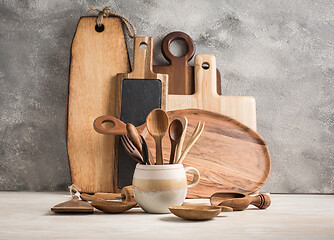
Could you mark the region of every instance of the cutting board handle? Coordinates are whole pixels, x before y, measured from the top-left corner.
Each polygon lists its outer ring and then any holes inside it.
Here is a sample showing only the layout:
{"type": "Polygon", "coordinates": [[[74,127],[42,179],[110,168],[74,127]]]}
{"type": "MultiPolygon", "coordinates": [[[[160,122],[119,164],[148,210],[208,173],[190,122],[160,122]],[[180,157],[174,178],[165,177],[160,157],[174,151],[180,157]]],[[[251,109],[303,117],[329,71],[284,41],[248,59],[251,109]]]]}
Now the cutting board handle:
{"type": "Polygon", "coordinates": [[[152,67],[153,63],[153,38],[151,37],[135,37],[134,44],[134,50],[133,69],[132,74],[144,79],[147,78],[151,78],[151,79],[156,77],[156,75],[153,71],[152,67]]]}
{"type": "Polygon", "coordinates": [[[161,48],[163,56],[172,64],[175,62],[181,63],[185,66],[186,65],[188,65],[188,61],[190,61],[194,55],[195,51],[195,48],[194,43],[190,36],[183,32],[176,32],[178,31],[170,33],[169,34],[165,36],[162,42],[161,48]],[[170,44],[175,40],[184,40],[187,46],[187,52],[184,56],[178,57],[173,55],[170,51],[170,44]]]}
{"type": "Polygon", "coordinates": [[[216,59],[214,55],[208,54],[199,54],[195,56],[195,95],[199,95],[203,97],[208,98],[213,96],[218,97],[216,79],[216,59]]]}

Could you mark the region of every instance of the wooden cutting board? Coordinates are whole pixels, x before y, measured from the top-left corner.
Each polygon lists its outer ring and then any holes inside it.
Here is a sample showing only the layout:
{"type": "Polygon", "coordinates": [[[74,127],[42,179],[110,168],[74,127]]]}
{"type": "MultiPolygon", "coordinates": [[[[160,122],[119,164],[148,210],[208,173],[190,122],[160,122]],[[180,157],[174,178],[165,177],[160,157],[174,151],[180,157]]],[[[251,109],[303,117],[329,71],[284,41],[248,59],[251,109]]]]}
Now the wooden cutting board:
{"type": "MultiPolygon", "coordinates": [[[[169,78],[168,83],[168,93],[171,94],[185,95],[189,95],[194,93],[194,66],[189,66],[189,62],[193,57],[195,53],[195,48],[194,43],[190,36],[183,32],[177,32],[179,31],[170,33],[164,37],[161,45],[161,49],[162,53],[165,58],[170,64],[168,65],[159,65],[153,66],[153,72],[159,73],[168,74],[169,78]],[[175,40],[182,40],[186,43],[187,49],[187,53],[183,56],[177,57],[172,54],[170,50],[170,44],[175,40]]],[[[216,73],[217,75],[216,81],[217,87],[217,93],[221,96],[221,79],[219,70],[217,69],[216,73]]]]}
{"type": "MultiPolygon", "coordinates": [[[[164,74],[157,74],[152,72],[153,54],[153,38],[149,37],[136,37],[134,43],[133,71],[129,73],[121,73],[117,75],[116,106],[116,116],[126,123],[131,123],[136,126],[142,125],[146,120],[147,115],[155,108],[161,108],[166,110],[166,102],[168,87],[168,75],[164,74]]],[[[118,179],[118,187],[121,188],[132,184],[132,178],[137,162],[133,161],[128,155],[121,144],[119,144],[118,158],[118,171],[115,175],[116,179],[118,179]]]]}
{"type": "Polygon", "coordinates": [[[256,107],[255,98],[248,96],[220,96],[217,94],[216,81],[216,59],[214,55],[208,55],[200,54],[195,56],[195,93],[192,95],[168,95],[167,108],[168,111],[180,109],[196,108],[210,111],[226,115],[237,120],[256,131],[256,107]]]}
{"type": "Polygon", "coordinates": [[[104,30],[101,32],[95,31],[96,23],[96,17],[81,17],[72,43],[69,85],[67,131],[67,146],[72,179],[73,184],[81,188],[82,192],[92,193],[99,192],[113,192],[117,191],[117,184],[114,177],[117,167],[115,159],[115,137],[111,135],[102,135],[95,132],[93,126],[94,119],[102,115],[115,115],[116,77],[117,73],[122,72],[129,72],[130,68],[128,56],[123,32],[121,22],[119,18],[109,17],[103,19],[104,30]]]}
{"type": "MultiPolygon", "coordinates": [[[[191,166],[197,168],[201,174],[199,184],[195,187],[188,189],[188,198],[205,198],[209,197],[216,192],[234,192],[248,194],[255,192],[264,185],[268,178],[270,173],[271,165],[269,152],[266,144],[260,135],[243,124],[227,116],[203,110],[193,109],[169,111],[170,121],[178,116],[185,116],[188,120],[188,126],[184,144],[185,146],[199,120],[205,122],[204,130],[198,140],[189,152],[183,162],[184,166],[191,166]]],[[[163,150],[165,162],[168,162],[170,150],[170,141],[168,135],[163,138],[163,150]]],[[[155,154],[154,139],[150,136],[146,136],[146,141],[154,157],[155,154]]]]}

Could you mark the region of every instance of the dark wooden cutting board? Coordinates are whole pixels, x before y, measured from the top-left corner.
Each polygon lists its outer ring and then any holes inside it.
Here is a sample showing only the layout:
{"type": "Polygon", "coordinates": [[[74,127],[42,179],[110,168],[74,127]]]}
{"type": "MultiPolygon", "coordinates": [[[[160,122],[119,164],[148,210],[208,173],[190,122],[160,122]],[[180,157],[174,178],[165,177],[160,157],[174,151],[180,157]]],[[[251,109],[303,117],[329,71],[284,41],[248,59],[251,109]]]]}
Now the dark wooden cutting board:
{"type": "MultiPolygon", "coordinates": [[[[195,53],[195,48],[194,43],[190,36],[183,32],[177,32],[179,31],[170,33],[164,37],[161,47],[162,54],[169,63],[169,65],[159,65],[153,66],[153,71],[157,73],[161,73],[168,74],[169,78],[168,83],[168,94],[187,95],[193,94],[195,90],[194,70],[194,66],[189,66],[189,62],[193,57],[195,53]],[[187,46],[187,52],[184,56],[178,57],[173,55],[170,50],[170,44],[175,40],[184,40],[187,46]]],[[[217,68],[216,73],[217,94],[221,95],[221,78],[219,70],[217,68]]]]}

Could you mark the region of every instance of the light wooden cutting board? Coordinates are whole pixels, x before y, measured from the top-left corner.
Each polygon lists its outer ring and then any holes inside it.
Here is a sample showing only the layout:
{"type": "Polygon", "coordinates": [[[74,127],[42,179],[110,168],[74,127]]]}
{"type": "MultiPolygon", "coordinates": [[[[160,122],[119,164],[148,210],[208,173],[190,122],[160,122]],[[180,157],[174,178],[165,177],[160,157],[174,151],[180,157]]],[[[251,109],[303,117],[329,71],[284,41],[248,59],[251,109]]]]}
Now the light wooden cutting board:
{"type": "Polygon", "coordinates": [[[71,59],[69,85],[68,110],[67,147],[71,172],[72,182],[84,192],[90,193],[101,192],[115,192],[118,190],[116,180],[116,176],[117,167],[115,159],[115,136],[111,135],[101,135],[94,131],[93,122],[96,118],[102,115],[115,115],[116,77],[117,73],[122,72],[129,72],[130,66],[121,22],[119,18],[109,17],[103,19],[104,30],[101,32],[95,31],[96,23],[96,17],[82,17],[79,22],[77,28],[73,41],[71,51],[71,59]]]}
{"type": "Polygon", "coordinates": [[[216,83],[216,59],[214,55],[208,55],[200,54],[195,56],[195,93],[192,95],[168,95],[167,108],[168,111],[193,108],[207,110],[225,115],[235,119],[244,124],[256,132],[256,105],[254,97],[248,96],[221,96],[217,94],[216,83]],[[208,69],[202,68],[208,65],[208,69]]]}
{"type": "MultiPolygon", "coordinates": [[[[195,64],[194,68],[195,72],[195,93],[192,95],[168,95],[167,108],[168,111],[183,109],[190,109],[192,108],[201,109],[218,113],[225,115],[237,120],[253,130],[256,131],[257,128],[256,123],[256,103],[254,97],[250,96],[221,96],[217,94],[216,73],[216,59],[214,55],[204,54],[198,54],[195,58],[195,64]]],[[[204,182],[200,182],[198,187],[188,189],[188,197],[199,196],[197,189],[203,188],[202,183],[204,182]]],[[[210,145],[201,144],[201,149],[204,154],[208,149],[210,152],[210,145]]],[[[184,161],[185,166],[191,166],[191,161],[184,161]]],[[[213,171],[212,174],[221,174],[221,173],[213,171]]]]}

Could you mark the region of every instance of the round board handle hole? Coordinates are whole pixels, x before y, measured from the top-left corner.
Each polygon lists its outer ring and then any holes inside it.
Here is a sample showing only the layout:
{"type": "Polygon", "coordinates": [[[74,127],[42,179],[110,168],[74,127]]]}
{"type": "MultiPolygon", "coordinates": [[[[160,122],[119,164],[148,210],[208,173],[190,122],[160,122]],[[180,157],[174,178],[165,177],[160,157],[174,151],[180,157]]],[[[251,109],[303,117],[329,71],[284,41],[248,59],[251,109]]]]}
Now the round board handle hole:
{"type": "Polygon", "coordinates": [[[104,30],[104,26],[102,23],[99,27],[96,23],[95,28],[96,32],[103,32],[104,30]]]}
{"type": "Polygon", "coordinates": [[[210,68],[210,64],[206,62],[205,61],[202,65],[202,67],[204,70],[208,70],[210,68]]]}
{"type": "Polygon", "coordinates": [[[139,48],[143,50],[147,49],[148,46],[147,45],[145,42],[141,42],[143,43],[140,43],[139,48]]]}
{"type": "Polygon", "coordinates": [[[169,50],[174,57],[183,57],[187,54],[189,50],[187,42],[182,38],[177,38],[171,41],[169,46],[169,50]]]}

